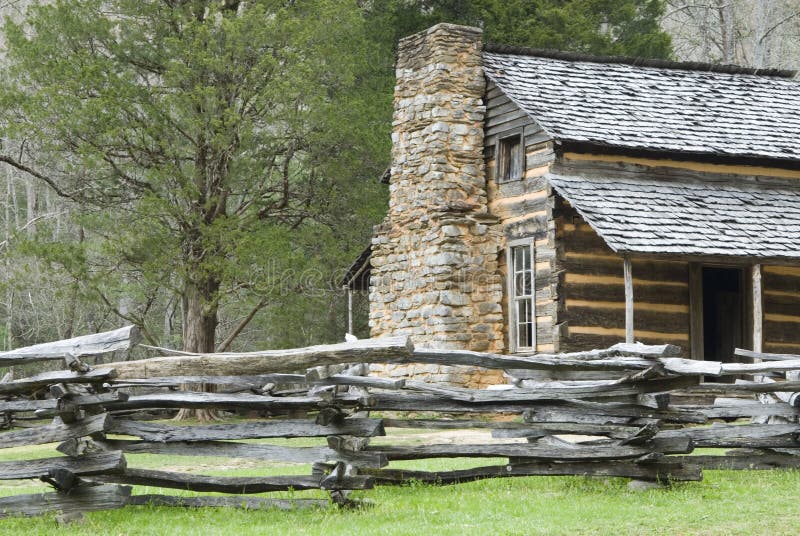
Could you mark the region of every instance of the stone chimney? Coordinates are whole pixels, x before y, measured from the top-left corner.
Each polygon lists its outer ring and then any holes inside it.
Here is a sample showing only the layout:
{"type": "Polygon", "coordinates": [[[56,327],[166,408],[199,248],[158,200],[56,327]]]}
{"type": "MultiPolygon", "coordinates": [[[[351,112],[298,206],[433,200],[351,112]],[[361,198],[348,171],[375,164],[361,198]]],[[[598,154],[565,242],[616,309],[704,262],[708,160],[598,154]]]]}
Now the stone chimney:
{"type": "MultiPolygon", "coordinates": [[[[389,211],[385,221],[374,230],[370,294],[370,323],[372,336],[409,335],[417,346],[502,352],[504,348],[502,307],[503,285],[498,264],[501,240],[497,219],[488,213],[483,136],[485,79],[482,67],[482,31],[476,28],[441,24],[402,40],[399,45],[394,103],[393,140],[389,211]]],[[[477,371],[449,367],[419,366],[384,370],[390,375],[428,376],[430,380],[473,385],[496,383],[499,379],[477,371]]]]}

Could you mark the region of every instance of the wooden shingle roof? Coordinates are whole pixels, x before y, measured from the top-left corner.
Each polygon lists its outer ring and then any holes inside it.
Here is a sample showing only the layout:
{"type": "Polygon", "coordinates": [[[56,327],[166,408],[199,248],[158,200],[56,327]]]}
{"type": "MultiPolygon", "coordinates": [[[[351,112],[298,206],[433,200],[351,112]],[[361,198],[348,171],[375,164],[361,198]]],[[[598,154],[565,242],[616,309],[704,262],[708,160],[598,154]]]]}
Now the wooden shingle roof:
{"type": "Polygon", "coordinates": [[[547,178],[558,193],[568,201],[608,244],[615,251],[632,253],[690,255],[715,255],[785,259],[800,259],[800,189],[789,185],[772,185],[673,179],[668,181],[653,178],[619,179],[580,177],[549,174],[547,178]]]}
{"type": "Polygon", "coordinates": [[[493,52],[489,48],[484,51],[484,65],[486,76],[556,140],[619,148],[722,157],[736,157],[800,161],[800,83],[787,77],[790,73],[776,71],[767,76],[743,69],[694,70],[663,62],[651,62],[644,65],[578,60],[518,53],[493,52]]]}

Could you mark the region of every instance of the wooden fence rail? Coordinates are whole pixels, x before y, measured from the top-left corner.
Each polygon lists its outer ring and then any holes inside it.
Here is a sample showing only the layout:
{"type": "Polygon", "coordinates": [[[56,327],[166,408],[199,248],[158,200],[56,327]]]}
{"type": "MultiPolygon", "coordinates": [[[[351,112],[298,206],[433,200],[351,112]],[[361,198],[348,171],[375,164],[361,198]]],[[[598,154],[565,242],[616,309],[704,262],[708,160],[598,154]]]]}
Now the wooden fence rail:
{"type": "MultiPolygon", "coordinates": [[[[347,504],[349,491],[416,481],[447,484],[487,478],[551,475],[610,476],[661,482],[702,479],[702,469],[766,469],[800,467],[799,382],[800,357],[736,351],[753,363],[707,362],[678,358],[680,349],[669,345],[618,344],[607,349],[556,355],[509,356],[454,350],[417,349],[405,338],[388,338],[270,352],[174,355],[88,367],[79,357],[129,348],[137,343],[136,330],[124,329],[0,354],[0,366],[63,359],[65,369],[0,382],[1,448],[58,442],[64,457],[0,463],[0,479],[41,479],[56,489],[50,493],[0,498],[0,517],[113,508],[131,505],[289,507],[287,500],[238,497],[264,492],[314,489],[327,490],[336,503],[347,504]],[[310,475],[226,477],[141,469],[127,466],[125,453],[236,457],[313,465],[310,475]],[[491,389],[472,389],[408,379],[369,377],[369,364],[417,364],[455,366],[464,365],[504,370],[509,384],[491,389]],[[409,446],[372,440],[386,434],[386,428],[416,428],[434,430],[473,429],[485,431],[482,442],[409,446]],[[176,425],[148,420],[179,408],[258,411],[269,418],[228,424],[176,425]],[[504,458],[506,463],[453,471],[411,471],[386,467],[393,461],[446,457],[504,458]],[[135,495],[136,485],[233,494],[237,497],[135,495]],[[602,371],[614,378],[599,380],[541,381],[541,371],[602,371]],[[246,442],[253,439],[325,437],[326,446],[293,446],[246,442]],[[215,384],[220,392],[193,392],[181,386],[194,383],[215,384]],[[725,455],[693,455],[694,448],[731,448],[725,455]],[[407,412],[426,414],[427,419],[409,418],[407,412]],[[393,412],[390,418],[375,418],[376,412],[393,412]],[[731,381],[703,382],[710,376],[731,381]]],[[[321,504],[319,500],[305,500],[295,505],[321,504]]]]}

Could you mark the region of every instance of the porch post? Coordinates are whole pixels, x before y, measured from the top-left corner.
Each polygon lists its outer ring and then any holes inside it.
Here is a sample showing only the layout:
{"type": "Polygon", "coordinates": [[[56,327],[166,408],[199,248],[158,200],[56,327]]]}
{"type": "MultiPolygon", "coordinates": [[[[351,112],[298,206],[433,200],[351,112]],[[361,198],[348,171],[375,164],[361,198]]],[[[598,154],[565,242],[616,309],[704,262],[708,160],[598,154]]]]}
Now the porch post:
{"type": "Polygon", "coordinates": [[[350,285],[348,285],[345,287],[347,294],[347,313],[348,315],[347,332],[351,334],[353,333],[353,291],[350,285]]]}
{"type": "Polygon", "coordinates": [[[632,272],[632,266],[630,258],[627,255],[623,257],[624,279],[625,297],[625,343],[634,343],[634,310],[632,272]]]}
{"type": "Polygon", "coordinates": [[[753,345],[754,352],[763,352],[763,311],[762,288],[762,267],[759,263],[752,266],[752,293],[753,329],[752,335],[753,345]]]}

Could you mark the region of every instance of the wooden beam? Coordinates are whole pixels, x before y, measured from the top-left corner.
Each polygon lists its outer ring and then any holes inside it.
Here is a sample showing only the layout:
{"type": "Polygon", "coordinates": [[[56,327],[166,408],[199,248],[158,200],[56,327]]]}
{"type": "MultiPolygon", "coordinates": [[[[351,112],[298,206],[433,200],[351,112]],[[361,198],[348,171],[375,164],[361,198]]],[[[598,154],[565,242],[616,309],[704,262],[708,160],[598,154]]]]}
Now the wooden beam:
{"type": "Polygon", "coordinates": [[[670,437],[655,444],[644,447],[634,446],[620,446],[616,444],[553,446],[534,443],[456,444],[434,444],[404,447],[395,447],[383,446],[367,447],[366,452],[380,452],[386,455],[389,461],[435,458],[466,457],[502,457],[529,458],[531,462],[535,460],[568,461],[588,461],[634,459],[655,451],[670,454],[675,453],[679,454],[691,452],[693,448],[691,440],[687,437],[670,437]]]}
{"type": "Polygon", "coordinates": [[[103,473],[122,472],[126,466],[126,462],[121,451],[102,452],[79,457],[59,457],[29,460],[4,462],[0,463],[0,480],[29,479],[47,477],[53,470],[65,469],[76,475],[94,475],[103,473]]]}
{"type": "Polygon", "coordinates": [[[59,512],[66,514],[81,512],[122,508],[130,497],[131,490],[129,486],[105,485],[101,486],[79,487],[71,489],[67,494],[62,492],[18,495],[0,498],[0,518],[16,516],[35,516],[50,512],[59,512]]]}
{"type": "Polygon", "coordinates": [[[309,508],[322,508],[331,505],[327,499],[268,499],[259,497],[237,496],[195,496],[189,497],[152,494],[132,495],[127,504],[132,505],[182,507],[190,508],[211,507],[238,508],[250,510],[267,509],[290,510],[309,508]]]}
{"type": "Polygon", "coordinates": [[[96,369],[84,373],[69,371],[54,371],[41,373],[33,376],[7,382],[0,383],[0,395],[8,395],[35,391],[58,383],[100,383],[114,378],[115,373],[114,369],[106,368],[96,369]]]}
{"type": "MultiPolygon", "coordinates": [[[[229,477],[212,476],[166,471],[139,469],[131,468],[120,474],[104,474],[92,478],[97,481],[129,484],[156,487],[174,488],[191,491],[246,494],[280,491],[320,489],[324,487],[320,477],[295,475],[285,476],[229,477]]],[[[363,476],[350,476],[341,478],[333,487],[326,487],[326,489],[367,489],[372,488],[371,478],[363,476]]]]}
{"type": "Polygon", "coordinates": [[[682,480],[698,481],[702,479],[702,475],[698,467],[691,464],[691,458],[685,457],[686,463],[674,463],[670,457],[666,461],[643,464],[628,461],[598,462],[565,462],[553,463],[547,462],[489,466],[458,470],[429,472],[400,469],[367,470],[362,472],[372,477],[376,485],[406,485],[410,481],[421,482],[432,485],[441,485],[454,484],[490,478],[533,476],[573,475],[603,477],[625,477],[640,480],[682,480]]]}
{"type": "Polygon", "coordinates": [[[339,423],[326,426],[319,425],[309,420],[276,420],[228,424],[177,426],[166,424],[140,422],[123,419],[109,419],[106,428],[107,432],[124,435],[136,436],[148,441],[164,442],[205,441],[269,438],[280,437],[286,438],[309,437],[321,437],[337,434],[343,434],[361,437],[369,437],[385,435],[381,419],[366,419],[354,418],[344,420],[339,423]]]}
{"type": "Polygon", "coordinates": [[[353,334],[353,292],[349,285],[346,287],[347,297],[348,324],[348,333],[353,334]]]}
{"type": "Polygon", "coordinates": [[[63,441],[73,438],[78,438],[105,431],[107,414],[98,414],[72,424],[65,424],[57,418],[49,425],[42,426],[4,433],[0,437],[0,448],[6,448],[42,444],[63,441]]]}
{"type": "Polygon", "coordinates": [[[39,344],[0,353],[0,366],[12,366],[37,361],[62,359],[70,355],[77,357],[87,355],[97,355],[130,348],[136,345],[140,339],[139,330],[134,326],[128,326],[116,330],[73,338],[61,341],[39,344]]]}
{"type": "Polygon", "coordinates": [[[697,360],[704,360],[704,354],[703,296],[702,279],[702,266],[698,263],[689,263],[689,285],[690,307],[690,344],[691,358],[697,360]]]}
{"type": "Polygon", "coordinates": [[[191,354],[161,357],[140,360],[114,363],[118,380],[170,376],[197,375],[255,375],[269,373],[294,372],[317,366],[334,364],[367,362],[379,360],[390,363],[394,359],[411,357],[413,346],[407,337],[383,337],[375,339],[367,339],[351,342],[294,349],[238,353],[191,354]]]}
{"type": "Polygon", "coordinates": [[[763,320],[764,316],[763,309],[762,284],[762,266],[759,264],[754,264],[752,268],[752,311],[753,323],[752,340],[754,352],[763,352],[763,320]]]}
{"type": "Polygon", "coordinates": [[[632,265],[629,257],[625,256],[623,260],[624,284],[625,288],[625,342],[629,344],[634,343],[634,307],[633,284],[632,265]]]}

